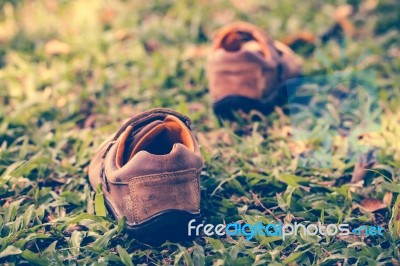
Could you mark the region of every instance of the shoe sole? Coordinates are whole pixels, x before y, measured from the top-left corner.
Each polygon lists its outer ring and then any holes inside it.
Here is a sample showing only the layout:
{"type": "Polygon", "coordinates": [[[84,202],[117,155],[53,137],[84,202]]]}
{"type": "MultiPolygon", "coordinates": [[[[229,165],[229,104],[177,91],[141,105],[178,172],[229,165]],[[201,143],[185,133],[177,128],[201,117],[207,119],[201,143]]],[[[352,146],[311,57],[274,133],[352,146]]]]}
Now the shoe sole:
{"type": "MultiPolygon", "coordinates": [[[[188,235],[188,224],[191,220],[195,219],[194,225],[198,224],[197,220],[201,218],[200,212],[196,213],[192,213],[187,211],[171,209],[163,211],[152,216],[139,224],[133,225],[126,225],[126,231],[130,236],[143,243],[153,245],[160,245],[166,241],[175,242],[180,242],[190,240],[194,238],[188,235]]],[[[104,198],[105,204],[109,212],[115,217],[117,216],[113,208],[106,198],[104,198]]]]}
{"type": "MultiPolygon", "coordinates": [[[[144,243],[156,245],[159,245],[163,243],[167,240],[171,242],[180,242],[190,240],[195,237],[188,235],[188,224],[191,220],[195,219],[196,221],[201,217],[200,213],[191,213],[186,211],[176,210],[166,210],[135,226],[127,226],[130,235],[144,243]]],[[[196,226],[196,222],[192,224],[196,226]]]]}
{"type": "Polygon", "coordinates": [[[289,80],[284,83],[280,84],[276,89],[277,93],[272,98],[268,100],[262,99],[254,99],[243,96],[233,95],[228,96],[213,103],[213,110],[215,114],[219,117],[223,119],[228,119],[232,120],[235,119],[234,112],[241,110],[248,113],[252,110],[256,110],[266,115],[272,112],[275,106],[282,106],[288,102],[288,89],[292,94],[301,84],[302,80],[298,78],[296,79],[289,80]]]}
{"type": "Polygon", "coordinates": [[[215,114],[219,117],[226,119],[234,119],[234,112],[241,110],[247,113],[253,110],[257,110],[265,114],[270,113],[273,109],[274,105],[268,104],[263,103],[262,101],[241,96],[231,95],[233,96],[228,96],[220,100],[213,103],[213,110],[215,114]]]}

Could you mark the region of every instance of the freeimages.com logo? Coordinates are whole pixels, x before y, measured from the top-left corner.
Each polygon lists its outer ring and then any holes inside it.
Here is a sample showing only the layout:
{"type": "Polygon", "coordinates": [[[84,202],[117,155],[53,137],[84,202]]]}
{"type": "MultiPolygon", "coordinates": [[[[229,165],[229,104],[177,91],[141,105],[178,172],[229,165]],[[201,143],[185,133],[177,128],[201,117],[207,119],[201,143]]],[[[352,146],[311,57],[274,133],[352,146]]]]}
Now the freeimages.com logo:
{"type": "Polygon", "coordinates": [[[318,235],[325,236],[336,236],[334,235],[346,236],[352,233],[356,235],[363,235],[370,236],[383,235],[383,228],[379,226],[369,226],[363,225],[350,231],[350,224],[332,224],[324,225],[320,222],[313,224],[313,223],[306,225],[295,222],[294,224],[289,223],[285,224],[281,222],[277,224],[271,223],[265,225],[260,222],[254,224],[235,222],[227,225],[219,224],[215,226],[212,224],[201,224],[193,225],[197,221],[193,218],[188,224],[188,237],[193,235],[198,236],[203,233],[207,236],[211,236],[215,235],[222,236],[226,235],[233,236],[244,236],[248,241],[258,235],[265,236],[281,236],[284,241],[286,237],[300,234],[312,236],[318,235]]]}

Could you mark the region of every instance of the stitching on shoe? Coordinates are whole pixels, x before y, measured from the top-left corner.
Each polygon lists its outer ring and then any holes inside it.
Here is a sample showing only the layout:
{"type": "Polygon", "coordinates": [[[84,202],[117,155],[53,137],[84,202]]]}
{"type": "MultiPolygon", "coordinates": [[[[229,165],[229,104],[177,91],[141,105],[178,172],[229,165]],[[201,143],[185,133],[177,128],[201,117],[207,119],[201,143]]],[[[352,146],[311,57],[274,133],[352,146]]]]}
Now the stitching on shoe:
{"type": "Polygon", "coordinates": [[[192,173],[196,174],[198,170],[194,169],[189,169],[187,170],[183,170],[179,171],[169,172],[159,174],[155,174],[142,176],[134,177],[130,179],[129,183],[132,182],[136,184],[136,183],[140,183],[151,180],[162,179],[173,176],[188,173],[192,173]]]}
{"type": "Polygon", "coordinates": [[[192,169],[187,170],[183,170],[172,172],[167,172],[159,174],[155,174],[139,176],[132,177],[129,182],[117,181],[113,181],[108,179],[106,175],[106,178],[108,182],[108,183],[116,185],[129,185],[130,182],[134,179],[151,178],[149,179],[156,177],[164,178],[170,176],[174,173],[177,173],[189,171],[193,171],[197,174],[201,173],[202,169],[203,168],[197,169],[192,168],[192,169]]]}
{"type": "Polygon", "coordinates": [[[132,205],[133,210],[131,211],[131,215],[133,215],[133,218],[134,222],[138,222],[138,216],[136,200],[135,195],[135,191],[134,186],[129,186],[130,195],[129,195],[132,202],[133,207],[132,205]]]}
{"type": "Polygon", "coordinates": [[[195,174],[196,190],[196,194],[198,205],[199,206],[198,211],[200,211],[200,186],[199,182],[201,170],[200,171],[196,171],[195,174]]]}
{"type": "Polygon", "coordinates": [[[132,220],[136,221],[134,213],[135,208],[134,203],[130,194],[125,196],[124,195],[123,199],[127,207],[127,210],[130,217],[128,217],[132,220]]]}

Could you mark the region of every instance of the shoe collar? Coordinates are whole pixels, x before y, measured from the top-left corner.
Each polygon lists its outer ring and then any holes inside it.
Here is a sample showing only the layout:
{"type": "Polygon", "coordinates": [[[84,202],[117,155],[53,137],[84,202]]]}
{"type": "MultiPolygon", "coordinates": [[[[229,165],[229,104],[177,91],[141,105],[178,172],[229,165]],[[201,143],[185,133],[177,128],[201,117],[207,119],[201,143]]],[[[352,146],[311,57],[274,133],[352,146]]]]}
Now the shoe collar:
{"type": "Polygon", "coordinates": [[[268,41],[269,39],[266,34],[262,30],[255,26],[249,23],[243,22],[235,22],[226,26],[219,30],[214,40],[214,49],[223,48],[223,44],[226,39],[233,35],[240,35],[240,33],[245,33],[251,35],[254,40],[258,42],[261,47],[264,56],[267,60],[272,57],[270,49],[268,45],[268,41]]]}

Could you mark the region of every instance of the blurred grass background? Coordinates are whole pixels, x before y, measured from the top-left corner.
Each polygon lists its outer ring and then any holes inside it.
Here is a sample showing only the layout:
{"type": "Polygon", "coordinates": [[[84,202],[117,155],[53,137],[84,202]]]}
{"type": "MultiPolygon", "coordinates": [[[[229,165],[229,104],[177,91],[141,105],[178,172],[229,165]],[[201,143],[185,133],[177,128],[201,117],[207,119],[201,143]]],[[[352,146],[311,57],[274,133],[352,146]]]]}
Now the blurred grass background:
{"type": "Polygon", "coordinates": [[[50,265],[123,264],[203,265],[262,265],[266,264],[347,265],[399,265],[399,225],[398,221],[400,148],[400,74],[400,9],[397,0],[306,1],[190,1],[80,1],[48,0],[26,1],[2,1],[0,5],[0,191],[0,264],[50,265]],[[96,148],[130,116],[153,107],[168,107],[187,114],[192,118],[206,164],[202,177],[202,207],[206,222],[259,221],[265,222],[296,221],[361,224],[378,224],[386,229],[384,237],[326,237],[295,236],[284,240],[259,236],[250,242],[242,238],[199,238],[194,242],[177,244],[167,243],[161,247],[149,247],[136,242],[125,234],[123,222],[118,223],[110,217],[99,217],[94,214],[93,192],[89,189],[86,168],[96,148]],[[279,108],[267,117],[244,116],[236,122],[219,124],[210,107],[204,68],[206,55],[214,32],[220,27],[234,20],[244,20],[258,25],[278,40],[287,40],[308,31],[314,39],[311,44],[292,45],[304,59],[304,75],[316,75],[343,72],[374,70],[380,102],[382,132],[363,136],[361,140],[378,150],[373,170],[361,174],[362,183],[349,184],[357,164],[345,159],[346,145],[339,140],[334,148],[336,164],[328,169],[305,169],[298,166],[298,158],[310,148],[308,143],[292,141],[289,117],[279,108]],[[353,13],[338,30],[337,15],[350,6],[353,13]],[[373,204],[361,204],[366,199],[373,204]]]}

